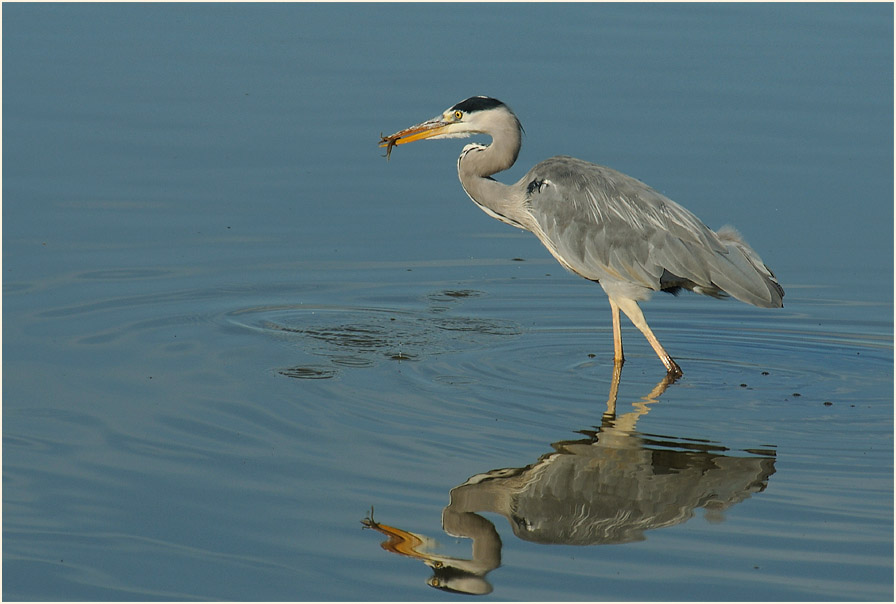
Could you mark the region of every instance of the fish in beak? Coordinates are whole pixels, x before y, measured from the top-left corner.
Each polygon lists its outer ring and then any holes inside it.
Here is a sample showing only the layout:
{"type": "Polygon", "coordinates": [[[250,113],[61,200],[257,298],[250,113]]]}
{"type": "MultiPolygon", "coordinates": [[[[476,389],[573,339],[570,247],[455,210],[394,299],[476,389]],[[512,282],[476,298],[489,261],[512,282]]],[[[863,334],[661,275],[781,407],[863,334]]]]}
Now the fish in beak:
{"type": "Polygon", "coordinates": [[[393,146],[448,134],[447,130],[452,123],[445,121],[441,116],[400,131],[388,136],[381,136],[380,147],[387,147],[386,158],[389,159],[393,146]]]}

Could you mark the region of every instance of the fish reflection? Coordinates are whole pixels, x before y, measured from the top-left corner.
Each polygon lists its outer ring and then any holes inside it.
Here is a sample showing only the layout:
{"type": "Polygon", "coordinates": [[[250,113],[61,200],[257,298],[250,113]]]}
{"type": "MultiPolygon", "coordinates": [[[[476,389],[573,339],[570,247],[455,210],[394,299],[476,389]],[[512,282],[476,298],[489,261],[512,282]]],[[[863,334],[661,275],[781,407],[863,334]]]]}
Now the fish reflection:
{"type": "Polygon", "coordinates": [[[527,467],[498,469],[471,477],[450,491],[450,502],[442,513],[442,528],[448,535],[472,539],[472,558],[465,559],[435,554],[433,539],[374,521],[373,512],[361,523],[390,537],[381,544],[387,551],[419,559],[434,570],[427,584],[444,590],[483,595],[493,590],[485,575],[500,565],[502,542],[494,525],[478,513],[491,512],[505,516],[517,538],[544,544],[587,545],[620,544],[644,540],[648,530],[677,525],[691,518],[698,507],[704,509],[709,520],[723,520],[722,511],[764,489],[774,470],[774,448],[767,447],[742,451],[743,455],[728,455],[728,449],[714,442],[643,434],[634,431],[637,422],[673,380],[665,378],[644,398],[632,404],[633,411],[616,416],[619,370],[614,373],[607,409],[600,426],[580,432],[585,438],[554,443],[551,451],[527,467]]]}

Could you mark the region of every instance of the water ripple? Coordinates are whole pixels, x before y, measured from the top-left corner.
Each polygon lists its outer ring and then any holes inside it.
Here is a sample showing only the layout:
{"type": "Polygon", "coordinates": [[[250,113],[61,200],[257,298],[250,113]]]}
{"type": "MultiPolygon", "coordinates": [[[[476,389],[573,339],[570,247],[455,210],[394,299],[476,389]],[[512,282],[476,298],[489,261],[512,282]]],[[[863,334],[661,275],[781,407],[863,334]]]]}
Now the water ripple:
{"type": "MultiPolygon", "coordinates": [[[[353,368],[370,367],[384,360],[403,361],[417,361],[444,353],[488,349],[496,338],[514,337],[522,333],[520,327],[511,321],[459,315],[446,316],[447,309],[431,305],[427,308],[415,310],[390,308],[308,305],[256,307],[230,312],[227,319],[235,325],[269,334],[295,343],[308,353],[327,360],[330,366],[324,368],[308,365],[278,371],[281,375],[304,379],[333,377],[339,368],[353,368]]],[[[449,290],[428,297],[430,301],[453,300],[474,296],[474,292],[449,290]]]]}

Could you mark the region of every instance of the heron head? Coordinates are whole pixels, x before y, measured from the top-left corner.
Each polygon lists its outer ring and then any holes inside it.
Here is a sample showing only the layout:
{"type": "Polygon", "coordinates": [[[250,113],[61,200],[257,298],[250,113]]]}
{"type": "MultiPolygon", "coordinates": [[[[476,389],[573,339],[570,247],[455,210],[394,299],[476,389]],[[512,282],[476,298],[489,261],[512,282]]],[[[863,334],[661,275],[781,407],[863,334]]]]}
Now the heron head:
{"type": "Polygon", "coordinates": [[[382,138],[378,146],[388,147],[387,154],[390,147],[424,139],[464,138],[474,134],[493,134],[500,124],[510,118],[519,129],[519,122],[507,106],[499,100],[483,96],[475,96],[458,103],[431,119],[382,138]]]}

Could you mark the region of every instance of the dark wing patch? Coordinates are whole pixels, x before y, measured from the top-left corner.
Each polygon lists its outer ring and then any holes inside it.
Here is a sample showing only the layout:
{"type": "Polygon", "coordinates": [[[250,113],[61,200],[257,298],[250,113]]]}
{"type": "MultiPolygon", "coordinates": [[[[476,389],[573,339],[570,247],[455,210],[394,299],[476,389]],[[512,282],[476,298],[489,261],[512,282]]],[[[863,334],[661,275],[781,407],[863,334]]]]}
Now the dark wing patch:
{"type": "Polygon", "coordinates": [[[531,196],[536,193],[540,193],[547,184],[546,179],[539,179],[535,178],[529,183],[527,187],[527,194],[531,196]]]}

